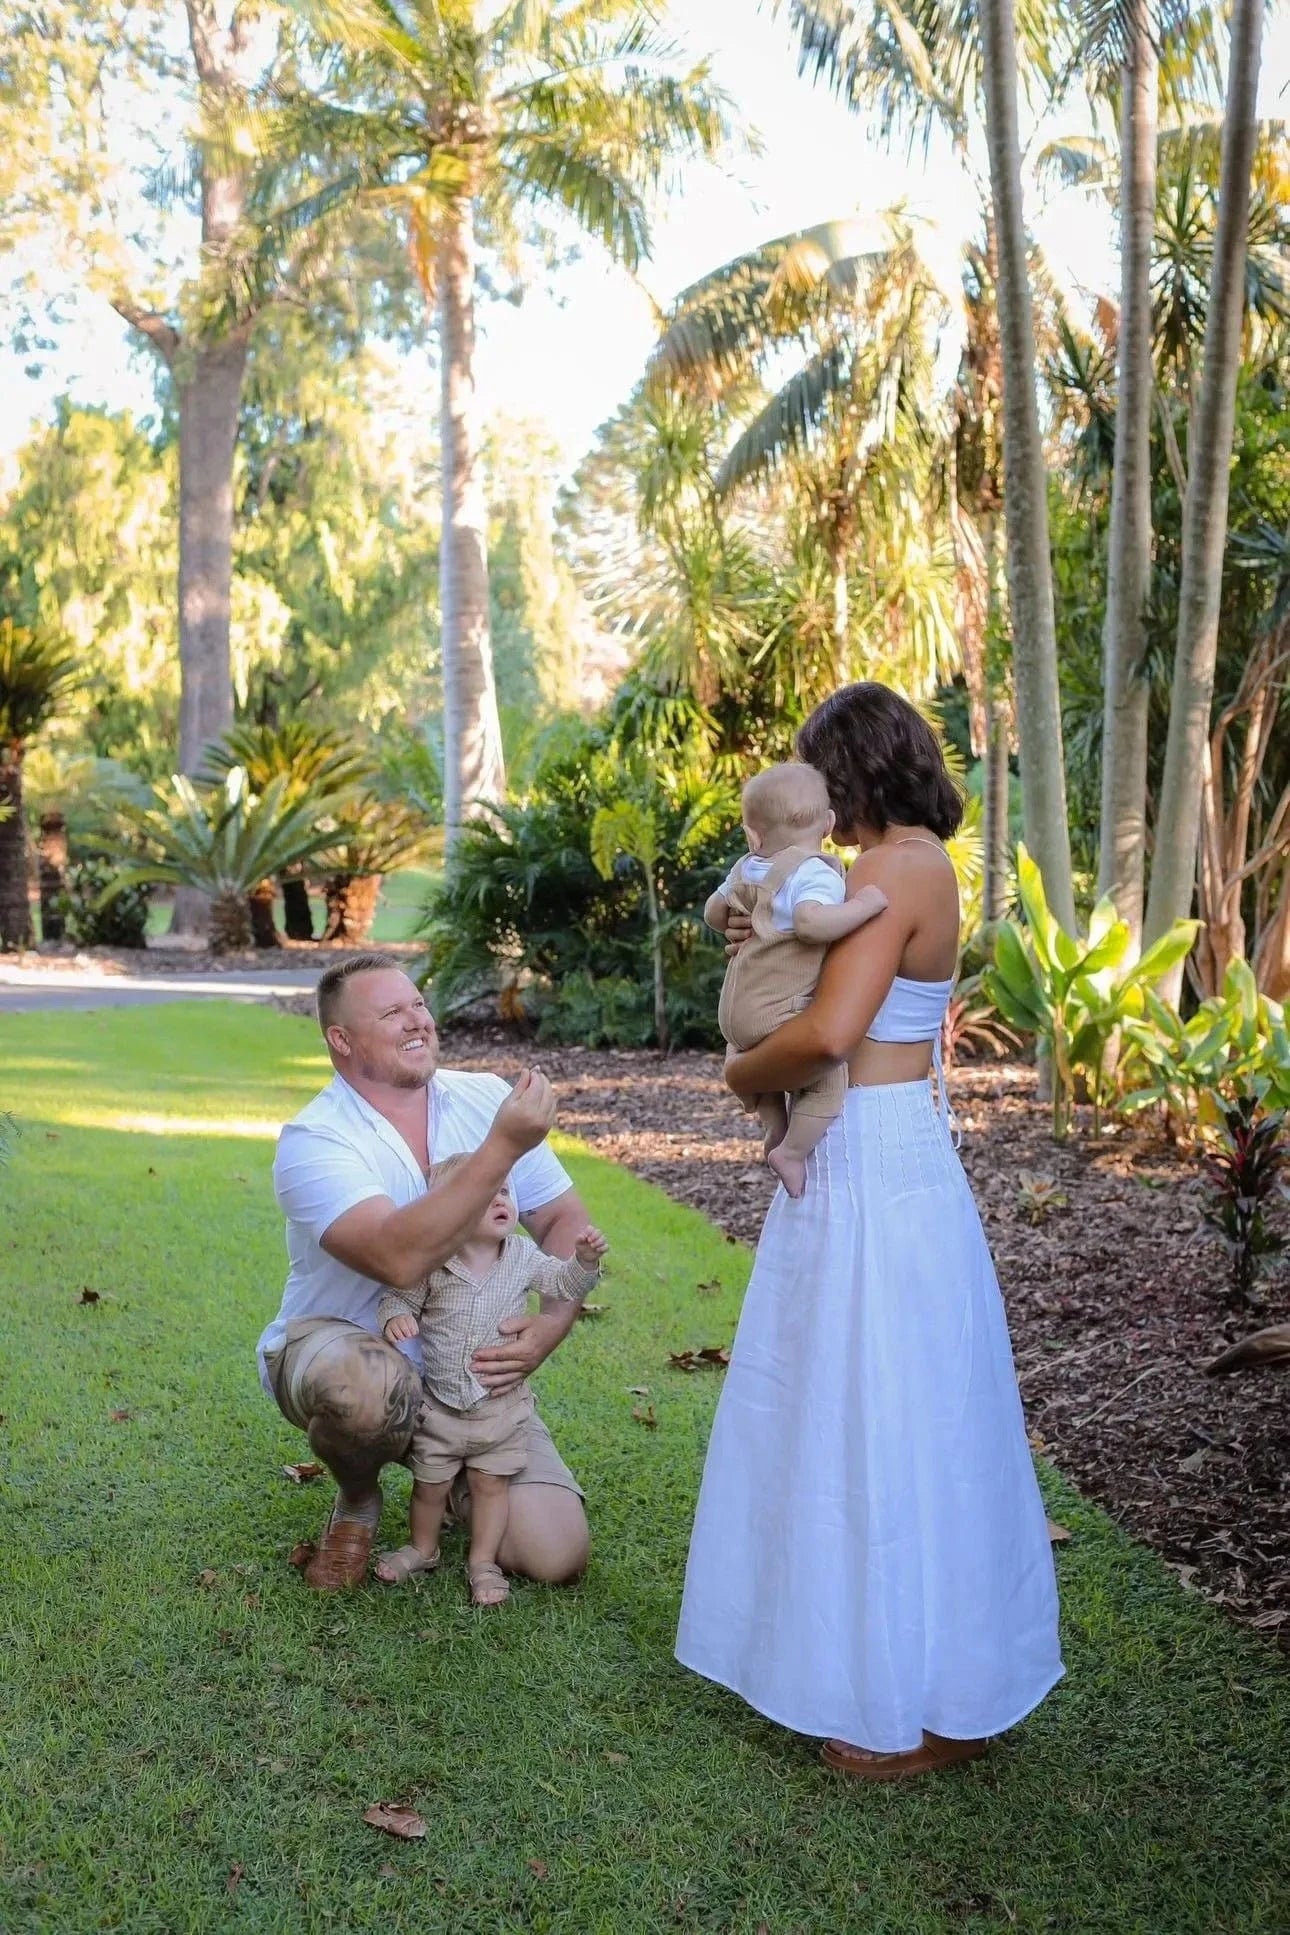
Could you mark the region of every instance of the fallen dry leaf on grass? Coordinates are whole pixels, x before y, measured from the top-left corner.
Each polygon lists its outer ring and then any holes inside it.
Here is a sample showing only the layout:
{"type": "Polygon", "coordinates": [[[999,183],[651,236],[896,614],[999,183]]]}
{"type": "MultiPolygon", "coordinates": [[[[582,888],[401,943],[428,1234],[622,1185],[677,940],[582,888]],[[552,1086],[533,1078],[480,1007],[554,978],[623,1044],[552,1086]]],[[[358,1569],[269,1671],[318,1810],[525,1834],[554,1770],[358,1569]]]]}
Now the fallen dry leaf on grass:
{"type": "Polygon", "coordinates": [[[1058,1522],[1047,1519],[1048,1536],[1051,1544],[1058,1544],[1070,1542],[1072,1537],[1070,1530],[1058,1522]]]}
{"type": "Polygon", "coordinates": [[[113,1409],[110,1414],[110,1421],[115,1422],[120,1422],[129,1421],[133,1415],[129,1409],[113,1409]]]}
{"type": "Polygon", "coordinates": [[[362,1817],[365,1823],[397,1838],[412,1840],[424,1838],[427,1832],[426,1822],[418,1813],[403,1804],[392,1802],[377,1802],[366,1809],[362,1817]]]}
{"type": "Polygon", "coordinates": [[[307,1566],[316,1553],[316,1546],[313,1540],[301,1540],[292,1549],[288,1556],[288,1563],[299,1570],[307,1566]]]}
{"type": "Polygon", "coordinates": [[[643,1398],[650,1396],[650,1387],[644,1386],[637,1386],[633,1387],[627,1387],[627,1394],[643,1398]]]}
{"type": "Polygon", "coordinates": [[[653,1405],[645,1407],[635,1407],[632,1412],[633,1420],[650,1429],[656,1429],[658,1424],[653,1405]]]}
{"type": "Polygon", "coordinates": [[[310,1482],[323,1475],[324,1467],[319,1461],[308,1461],[300,1463],[284,1465],[281,1469],[285,1477],[293,1483],[302,1485],[310,1482]]]}
{"type": "Polygon", "coordinates": [[[396,1877],[399,1871],[392,1863],[386,1862],[381,1864],[377,1874],[381,1878],[389,1878],[396,1877]]]}
{"type": "Polygon", "coordinates": [[[92,1305],[101,1302],[100,1293],[86,1286],[81,1292],[77,1300],[80,1305],[92,1305]]]}
{"type": "Polygon", "coordinates": [[[226,1890],[229,1895],[235,1894],[239,1884],[245,1873],[245,1865],[240,1862],[234,1862],[230,1869],[226,1884],[226,1890]]]}
{"type": "Polygon", "coordinates": [[[720,1294],[723,1288],[720,1280],[714,1278],[698,1282],[695,1287],[698,1294],[705,1296],[714,1296],[720,1294]]]}
{"type": "Polygon", "coordinates": [[[539,1859],[530,1858],[526,1864],[535,1877],[539,1880],[546,1879],[548,1872],[547,1864],[539,1859]]]}
{"type": "Polygon", "coordinates": [[[612,1751],[606,1751],[604,1757],[607,1762],[612,1765],[624,1765],[628,1764],[628,1756],[620,1752],[612,1751]]]}
{"type": "Polygon", "coordinates": [[[579,1318],[594,1319],[603,1316],[610,1306],[604,1304],[583,1302],[579,1308],[579,1318]]]}
{"type": "Polygon", "coordinates": [[[214,1588],[219,1582],[219,1574],[212,1568],[203,1568],[196,1576],[196,1584],[205,1589],[214,1588]]]}
{"type": "Polygon", "coordinates": [[[669,1363],[671,1368],[688,1373],[704,1368],[726,1369],[730,1361],[730,1350],[720,1347],[706,1347],[698,1351],[688,1350],[677,1353],[669,1353],[669,1363]]]}

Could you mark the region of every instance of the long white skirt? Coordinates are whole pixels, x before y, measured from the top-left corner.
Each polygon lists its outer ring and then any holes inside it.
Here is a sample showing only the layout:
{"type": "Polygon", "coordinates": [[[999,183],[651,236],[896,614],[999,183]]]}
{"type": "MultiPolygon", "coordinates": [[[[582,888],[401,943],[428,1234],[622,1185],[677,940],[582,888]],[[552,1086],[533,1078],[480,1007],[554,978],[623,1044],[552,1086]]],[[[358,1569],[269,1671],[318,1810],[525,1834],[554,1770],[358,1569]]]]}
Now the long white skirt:
{"type": "Polygon", "coordinates": [[[999,1287],[970,1186],[925,1082],[853,1089],[809,1165],[805,1196],[795,1202],[779,1191],[766,1218],[709,1446],[688,1562],[676,1654],[682,1664],[731,1689],[772,1720],[807,1735],[837,1737],[877,1752],[917,1747],[925,1730],[965,1740],[1003,1732],[1035,1707],[1061,1676],[1054,1566],[1027,1439],[999,1287]]]}

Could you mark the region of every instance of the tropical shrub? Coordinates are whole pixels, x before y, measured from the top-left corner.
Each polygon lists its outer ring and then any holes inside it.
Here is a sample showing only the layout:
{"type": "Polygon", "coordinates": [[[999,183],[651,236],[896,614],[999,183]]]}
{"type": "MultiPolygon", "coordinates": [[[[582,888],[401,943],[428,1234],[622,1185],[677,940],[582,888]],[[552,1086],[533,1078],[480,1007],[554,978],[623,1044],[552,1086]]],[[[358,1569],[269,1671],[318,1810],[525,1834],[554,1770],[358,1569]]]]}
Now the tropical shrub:
{"type": "Polygon", "coordinates": [[[636,748],[623,746],[607,721],[562,737],[537,770],[527,800],[497,808],[489,822],[467,828],[425,908],[421,928],[433,1001],[440,1012],[486,994],[519,990],[524,1007],[555,1037],[574,1038],[574,1016],[583,1015],[598,1037],[631,1046],[658,1035],[655,1001],[655,960],[661,957],[667,1037],[674,1042],[716,1042],[716,1002],[724,969],[724,949],[703,927],[699,910],[743,848],[734,785],[709,778],[685,757],[650,764],[636,748]],[[591,997],[588,983],[624,983],[640,992],[634,1005],[618,985],[591,997]],[[629,833],[634,846],[653,855],[646,866],[625,850],[629,833]]]}
{"type": "Polygon", "coordinates": [[[1106,896],[1092,909],[1087,936],[1072,935],[1062,929],[1048,907],[1038,866],[1022,846],[1018,851],[1017,880],[1023,920],[1001,922],[995,937],[993,967],[986,971],[985,987],[1008,1025],[1043,1042],[1052,1061],[1053,1136],[1065,1137],[1071,1125],[1077,1083],[1082,1081],[1092,1102],[1095,1132],[1116,1089],[1116,1058],[1113,1051],[1127,1022],[1146,1013],[1147,989],[1190,951],[1199,923],[1181,920],[1134,964],[1125,966],[1131,943],[1130,931],[1106,896]]]}
{"type": "Polygon", "coordinates": [[[1268,1260],[1286,1250],[1285,1239],[1268,1223],[1267,1210],[1274,1198],[1287,1194],[1280,1178],[1290,1164],[1290,1142],[1285,1134],[1286,1111],[1263,1112],[1257,1093],[1243,1095],[1222,1110],[1215,1146],[1206,1148],[1200,1159],[1210,1184],[1209,1198],[1202,1212],[1203,1222],[1221,1238],[1231,1262],[1229,1305],[1243,1311],[1252,1306],[1257,1278],[1268,1260]]]}
{"type": "Polygon", "coordinates": [[[1144,1015],[1126,1023],[1125,1093],[1119,1107],[1130,1115],[1155,1107],[1161,1109],[1167,1133],[1174,1137],[1213,1127],[1242,1094],[1250,1091],[1274,1108],[1290,1109],[1290,1034],[1282,1005],[1261,994],[1248,962],[1238,957],[1228,964],[1222,992],[1203,1001],[1187,1021],[1147,989],[1144,1015]]]}
{"type": "Polygon", "coordinates": [[[117,869],[103,857],[89,857],[70,863],[58,905],[68,938],[79,946],[136,949],[145,947],[151,885],[142,881],[113,890],[117,869]]]}

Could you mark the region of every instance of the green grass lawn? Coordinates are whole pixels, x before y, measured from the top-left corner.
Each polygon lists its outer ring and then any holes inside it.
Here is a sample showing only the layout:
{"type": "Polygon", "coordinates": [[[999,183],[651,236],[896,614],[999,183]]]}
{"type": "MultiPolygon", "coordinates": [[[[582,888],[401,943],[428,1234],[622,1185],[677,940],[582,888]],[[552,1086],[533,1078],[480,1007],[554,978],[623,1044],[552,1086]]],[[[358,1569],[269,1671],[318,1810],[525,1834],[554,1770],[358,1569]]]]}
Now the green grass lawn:
{"type": "MultiPolygon", "coordinates": [[[[729,1341],[750,1259],[697,1216],[575,1146],[564,1153],[614,1248],[601,1319],[584,1322],[540,1378],[540,1404],[588,1490],[595,1545],[590,1575],[574,1592],[520,1586],[502,1614],[478,1616],[467,1605],[458,1543],[441,1574],[413,1590],[312,1597],[286,1562],[295,1541],[318,1530],[328,1494],[288,1484],[280,1466],[307,1453],[256,1387],[252,1344],[279,1295],[284,1247],[268,1179],[275,1126],[317,1087],[324,1070],[311,1026],[263,1010],[210,1005],[0,1018],[0,1101],[24,1127],[12,1165],[0,1172],[0,1472],[0,1930],[51,1931],[555,1931],[610,1935],[655,1931],[1142,1931],[1142,1935],[1285,1930],[1284,1811],[1290,1696],[1273,1654],[1179,1588],[1160,1563],[1047,1478],[1049,1504],[1075,1534],[1060,1556],[1069,1680],[980,1767],[905,1788],[867,1790],[826,1777],[813,1749],[677,1667],[670,1656],[687,1539],[716,1378],[668,1371],[668,1350],[729,1341]],[[378,1799],[408,1800],[430,1821],[426,1840],[400,1844],[363,1825],[362,1810],[378,1799]]],[[[399,1538],[406,1482],[390,1484],[385,1536],[399,1538]]]]}

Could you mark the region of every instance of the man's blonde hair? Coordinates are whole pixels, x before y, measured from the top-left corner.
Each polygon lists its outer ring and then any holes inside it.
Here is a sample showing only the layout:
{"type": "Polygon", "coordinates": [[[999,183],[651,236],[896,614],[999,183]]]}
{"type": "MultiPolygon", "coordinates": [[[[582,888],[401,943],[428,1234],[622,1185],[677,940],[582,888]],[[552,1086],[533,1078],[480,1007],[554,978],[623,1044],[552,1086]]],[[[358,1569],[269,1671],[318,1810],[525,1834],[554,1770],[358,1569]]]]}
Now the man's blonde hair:
{"type": "Polygon", "coordinates": [[[768,767],[751,778],[743,788],[741,799],[743,820],[755,831],[764,834],[777,826],[803,832],[823,823],[831,812],[825,779],[815,768],[802,762],[788,762],[768,767]]]}

